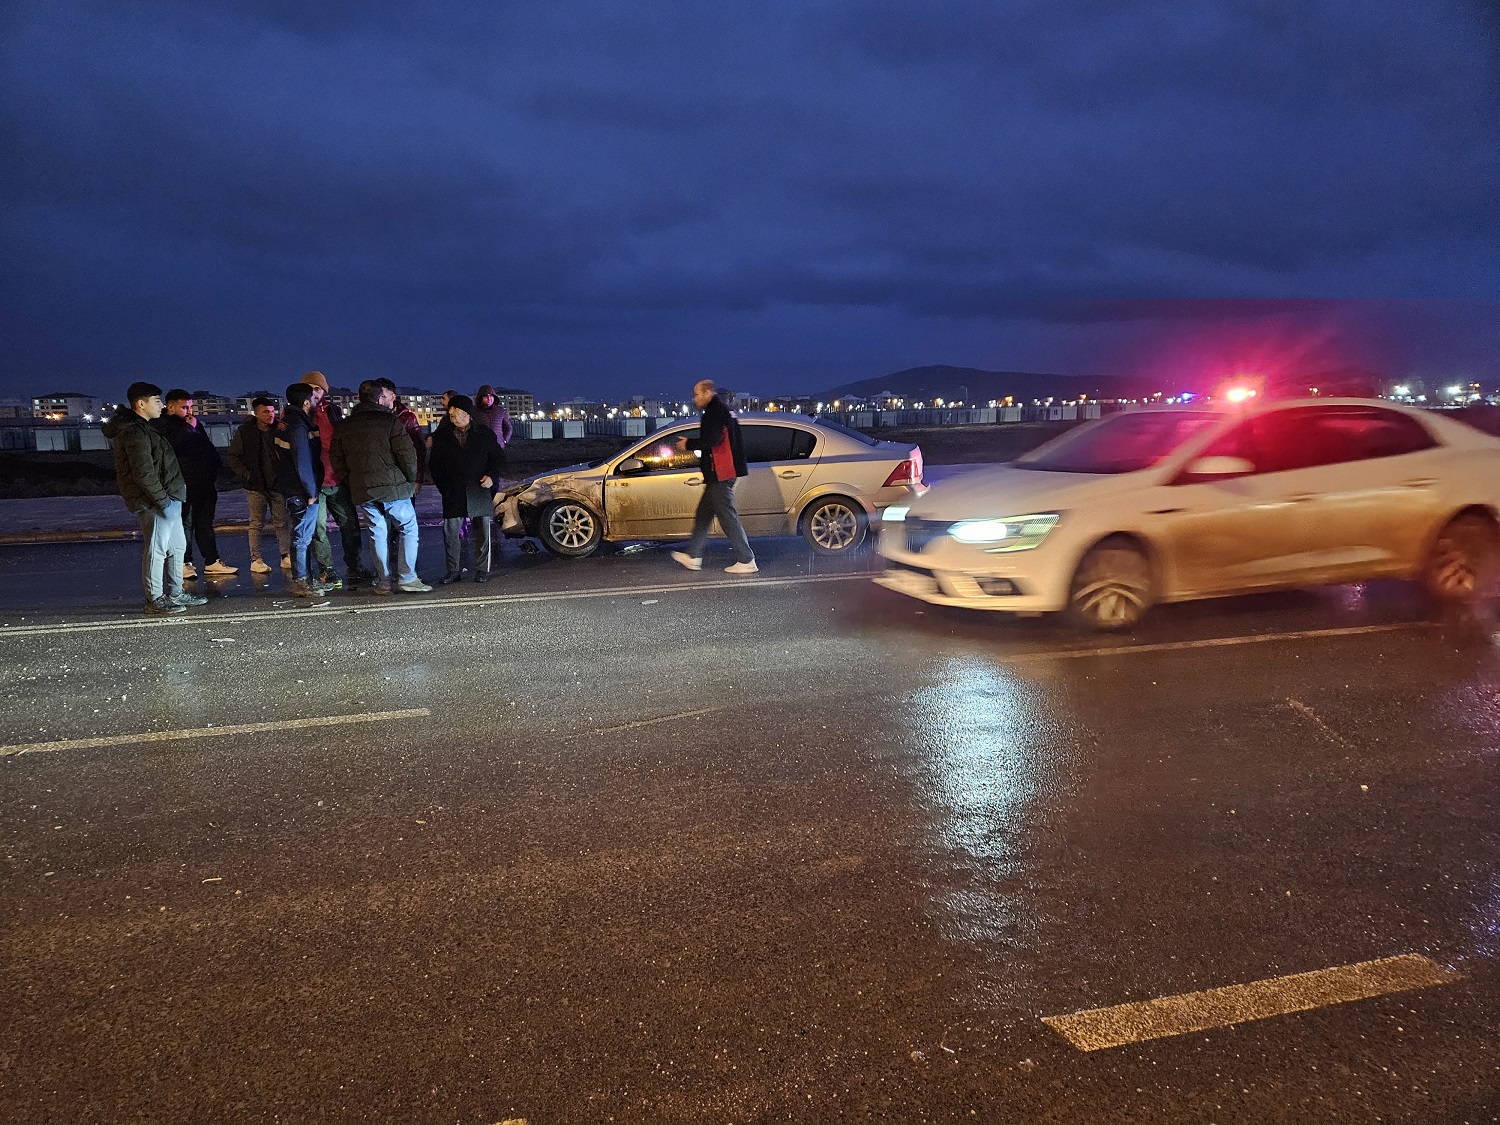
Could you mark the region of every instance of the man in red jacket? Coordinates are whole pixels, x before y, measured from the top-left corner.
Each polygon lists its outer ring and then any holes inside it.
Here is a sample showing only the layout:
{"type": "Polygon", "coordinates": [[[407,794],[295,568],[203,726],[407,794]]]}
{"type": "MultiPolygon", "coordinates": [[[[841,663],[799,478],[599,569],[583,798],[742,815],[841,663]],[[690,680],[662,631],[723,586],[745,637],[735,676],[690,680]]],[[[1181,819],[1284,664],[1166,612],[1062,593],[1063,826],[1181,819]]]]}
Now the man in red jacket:
{"type": "Polygon", "coordinates": [[[709,380],[703,380],[694,385],[693,398],[700,411],[700,436],[697,440],[679,439],[678,448],[684,452],[691,448],[698,452],[704,480],[703,491],[697,506],[692,535],[686,552],[672,551],[670,557],[689,570],[701,571],[703,551],[710,527],[715,517],[733,546],[737,561],[725,569],[727,574],[744,575],[758,573],[758,567],[736,509],[733,490],[736,480],[748,472],[743,452],[739,425],[717,394],[716,384],[709,380]]]}

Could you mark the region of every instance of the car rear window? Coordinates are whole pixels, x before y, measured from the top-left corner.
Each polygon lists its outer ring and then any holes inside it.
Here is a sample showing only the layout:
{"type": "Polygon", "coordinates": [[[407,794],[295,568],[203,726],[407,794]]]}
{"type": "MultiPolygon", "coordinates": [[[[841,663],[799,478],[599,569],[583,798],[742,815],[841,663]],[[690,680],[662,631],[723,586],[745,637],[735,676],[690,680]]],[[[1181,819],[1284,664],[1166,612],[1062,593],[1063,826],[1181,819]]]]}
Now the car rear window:
{"type": "Polygon", "coordinates": [[[879,444],[879,440],[862,432],[845,426],[822,417],[816,417],[812,419],[815,424],[823,428],[828,429],[853,439],[863,444],[873,447],[879,444]]]}

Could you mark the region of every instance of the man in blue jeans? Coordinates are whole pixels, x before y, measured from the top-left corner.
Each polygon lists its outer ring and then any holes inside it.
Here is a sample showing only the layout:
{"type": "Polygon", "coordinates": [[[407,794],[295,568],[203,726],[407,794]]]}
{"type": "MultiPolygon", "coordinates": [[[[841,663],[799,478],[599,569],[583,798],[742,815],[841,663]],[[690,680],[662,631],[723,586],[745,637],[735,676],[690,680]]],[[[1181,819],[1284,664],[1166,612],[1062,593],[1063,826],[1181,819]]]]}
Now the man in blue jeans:
{"type": "Polygon", "coordinates": [[[176,456],[170,444],[148,424],[160,417],[164,409],[159,386],[139,381],[127,389],[128,405],[120,407],[102,431],[111,442],[119,490],[128,509],[138,517],[143,541],[142,575],[148,615],[181,614],[186,607],[206,604],[207,599],[185,591],[181,580],[186,544],[182,521],[182,505],[188,495],[176,456]]]}
{"type": "Polygon", "coordinates": [[[701,411],[699,436],[697,440],[678,439],[679,451],[695,450],[699,454],[703,483],[687,552],[671,551],[671,558],[691,571],[701,570],[703,550],[712,523],[716,519],[733,547],[737,561],[724,570],[731,575],[748,575],[758,573],[758,567],[735,506],[734,487],[738,478],[747,475],[748,471],[742,447],[739,425],[718,395],[716,386],[711,380],[700,380],[693,388],[694,401],[701,411]]]}
{"type": "Polygon", "coordinates": [[[290,550],[290,574],[287,580],[287,591],[296,597],[318,597],[332,588],[310,575],[309,559],[318,521],[318,502],[322,481],[322,462],[318,446],[318,431],[308,416],[307,409],[315,394],[314,386],[298,382],[287,387],[286,409],[274,432],[278,461],[277,490],[285,499],[290,550]]]}
{"type": "Polygon", "coordinates": [[[346,481],[366,521],[376,574],[371,593],[388,596],[394,589],[406,593],[423,593],[433,589],[416,575],[418,528],[412,499],[418,479],[417,451],[402,422],[392,410],[395,394],[375,379],[361,382],[356,406],[334,433],[332,462],[337,475],[346,481]],[[400,532],[396,558],[392,560],[389,538],[393,528],[400,532]]]}

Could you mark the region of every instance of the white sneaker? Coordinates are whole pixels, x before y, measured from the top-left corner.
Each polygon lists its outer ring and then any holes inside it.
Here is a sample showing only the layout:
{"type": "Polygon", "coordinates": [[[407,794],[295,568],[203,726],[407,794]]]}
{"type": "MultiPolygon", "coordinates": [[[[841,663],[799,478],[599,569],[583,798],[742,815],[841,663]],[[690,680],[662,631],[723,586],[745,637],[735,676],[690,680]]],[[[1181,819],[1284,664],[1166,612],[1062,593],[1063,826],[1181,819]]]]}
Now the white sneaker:
{"type": "Polygon", "coordinates": [[[192,563],[184,563],[182,568],[181,575],[184,581],[190,581],[197,578],[197,571],[192,563]]]}
{"type": "Polygon", "coordinates": [[[292,566],[291,558],[289,554],[283,554],[280,565],[283,570],[290,570],[292,566]]]}
{"type": "Polygon", "coordinates": [[[257,558],[252,561],[250,568],[251,572],[257,574],[266,574],[271,572],[272,568],[261,559],[257,558]]]}
{"type": "Polygon", "coordinates": [[[738,562],[725,568],[725,573],[736,575],[748,575],[758,573],[758,564],[753,560],[747,563],[742,563],[738,562]]]}
{"type": "Polygon", "coordinates": [[[206,566],[203,572],[205,576],[230,576],[238,573],[238,568],[228,565],[221,560],[218,560],[206,566]]]}
{"type": "Polygon", "coordinates": [[[702,562],[701,558],[695,558],[684,552],[678,551],[674,551],[670,553],[670,557],[689,571],[700,571],[702,568],[702,562]]]}

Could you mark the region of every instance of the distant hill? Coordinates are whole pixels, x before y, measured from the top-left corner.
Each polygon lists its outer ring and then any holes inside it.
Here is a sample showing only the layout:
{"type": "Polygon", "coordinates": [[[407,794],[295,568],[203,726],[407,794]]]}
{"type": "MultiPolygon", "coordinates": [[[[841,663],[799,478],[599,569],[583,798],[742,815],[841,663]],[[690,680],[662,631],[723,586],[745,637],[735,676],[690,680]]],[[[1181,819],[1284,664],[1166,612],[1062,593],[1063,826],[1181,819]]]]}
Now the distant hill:
{"type": "Polygon", "coordinates": [[[1012,397],[1019,401],[1087,395],[1091,397],[1111,397],[1144,393],[1123,376],[1075,376],[1029,372],[995,371],[945,365],[929,365],[905,370],[832,388],[819,395],[825,400],[844,396],[867,397],[889,392],[909,400],[929,400],[940,397],[949,401],[984,402],[1012,397]]]}

